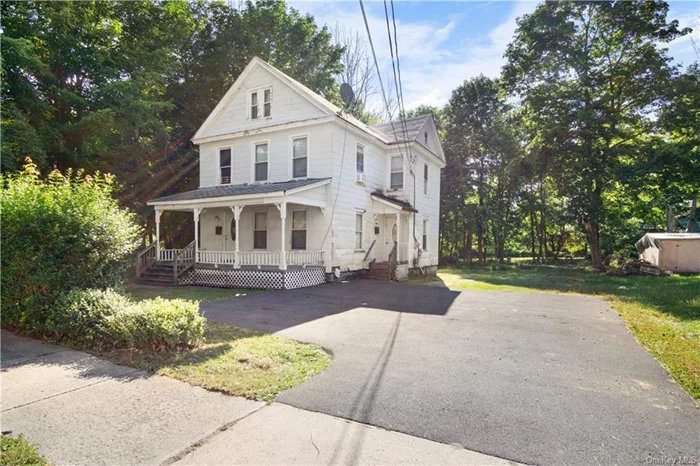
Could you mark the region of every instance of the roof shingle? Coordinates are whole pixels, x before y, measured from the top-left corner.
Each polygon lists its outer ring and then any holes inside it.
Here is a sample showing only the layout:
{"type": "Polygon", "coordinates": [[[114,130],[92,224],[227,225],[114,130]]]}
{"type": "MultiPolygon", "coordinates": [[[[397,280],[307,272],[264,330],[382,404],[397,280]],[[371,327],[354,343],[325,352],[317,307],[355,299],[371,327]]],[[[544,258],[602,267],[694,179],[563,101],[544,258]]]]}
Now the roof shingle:
{"type": "Polygon", "coordinates": [[[324,181],[331,179],[329,178],[316,178],[314,179],[292,180],[291,181],[256,184],[225,185],[201,188],[194,190],[162,197],[149,201],[149,204],[154,203],[159,203],[224,197],[263,194],[278,192],[284,192],[294,189],[312,185],[324,181]]]}
{"type": "Polygon", "coordinates": [[[420,131],[424,126],[427,120],[431,118],[431,114],[421,115],[411,118],[405,119],[406,132],[400,120],[371,126],[371,128],[386,138],[389,144],[394,144],[414,141],[419,135],[420,131]]]}

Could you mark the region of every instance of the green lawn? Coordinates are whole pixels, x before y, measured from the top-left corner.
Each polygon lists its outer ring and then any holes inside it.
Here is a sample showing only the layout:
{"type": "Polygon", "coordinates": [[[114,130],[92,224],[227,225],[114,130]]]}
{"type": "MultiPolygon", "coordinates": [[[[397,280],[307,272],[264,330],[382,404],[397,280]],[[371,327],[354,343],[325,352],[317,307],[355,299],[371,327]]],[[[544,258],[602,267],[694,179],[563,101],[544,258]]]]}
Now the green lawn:
{"type": "Polygon", "coordinates": [[[700,400],[700,275],[676,275],[668,277],[641,276],[637,277],[620,277],[610,276],[579,268],[545,267],[486,266],[461,269],[448,268],[439,270],[438,276],[449,288],[456,289],[510,291],[544,293],[575,293],[601,296],[607,298],[638,339],[659,360],[682,387],[696,400],[700,400]]]}
{"type": "MultiPolygon", "coordinates": [[[[309,378],[323,371],[330,363],[330,355],[318,345],[302,343],[289,339],[237,327],[208,320],[205,335],[205,343],[196,349],[176,352],[134,351],[115,351],[100,354],[120,364],[139,368],[227,394],[268,401],[272,401],[278,393],[300,384],[309,378]]],[[[150,299],[159,296],[165,298],[179,298],[200,301],[213,301],[233,298],[264,292],[260,290],[238,290],[197,287],[154,287],[130,286],[126,290],[135,300],[150,299]]]]}
{"type": "Polygon", "coordinates": [[[131,285],[125,288],[125,292],[136,300],[152,299],[159,296],[165,299],[174,299],[178,298],[196,301],[217,301],[231,299],[238,297],[256,294],[264,293],[266,290],[250,289],[234,289],[188,286],[169,286],[161,287],[134,285],[131,285]]]}
{"type": "Polygon", "coordinates": [[[37,446],[28,442],[22,435],[17,436],[2,434],[0,441],[0,465],[7,466],[49,466],[49,462],[43,457],[39,455],[37,446]]]}

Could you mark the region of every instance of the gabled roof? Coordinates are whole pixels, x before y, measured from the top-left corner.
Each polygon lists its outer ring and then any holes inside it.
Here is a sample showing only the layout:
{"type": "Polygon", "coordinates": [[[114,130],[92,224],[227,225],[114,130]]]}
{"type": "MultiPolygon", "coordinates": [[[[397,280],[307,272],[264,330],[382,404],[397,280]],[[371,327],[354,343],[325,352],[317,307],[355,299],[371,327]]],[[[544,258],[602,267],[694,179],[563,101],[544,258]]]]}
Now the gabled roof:
{"type": "Polygon", "coordinates": [[[405,119],[403,124],[399,121],[390,122],[371,126],[371,128],[378,132],[387,140],[389,144],[395,144],[415,141],[421,133],[427,122],[432,116],[428,114],[426,115],[421,115],[411,118],[405,119]]]}
{"type": "MultiPolygon", "coordinates": [[[[306,86],[277,69],[258,57],[254,57],[239,76],[194,135],[192,141],[196,143],[198,139],[203,139],[206,128],[223,112],[228,104],[242,88],[243,83],[256,67],[261,67],[291,88],[329,116],[333,115],[344,120],[384,143],[389,145],[415,141],[432,115],[423,115],[405,120],[410,129],[408,140],[405,140],[403,126],[399,120],[393,122],[396,131],[392,130],[392,123],[369,126],[350,114],[344,112],[338,107],[306,86]]],[[[440,159],[444,158],[441,154],[437,154],[440,159]]]]}
{"type": "Polygon", "coordinates": [[[175,194],[155,199],[148,202],[149,205],[182,201],[197,200],[213,198],[240,196],[247,196],[259,194],[282,193],[300,188],[307,187],[317,184],[321,185],[330,180],[330,178],[318,178],[312,179],[295,180],[282,182],[276,182],[261,184],[249,184],[227,185],[199,188],[195,190],[175,194]]]}

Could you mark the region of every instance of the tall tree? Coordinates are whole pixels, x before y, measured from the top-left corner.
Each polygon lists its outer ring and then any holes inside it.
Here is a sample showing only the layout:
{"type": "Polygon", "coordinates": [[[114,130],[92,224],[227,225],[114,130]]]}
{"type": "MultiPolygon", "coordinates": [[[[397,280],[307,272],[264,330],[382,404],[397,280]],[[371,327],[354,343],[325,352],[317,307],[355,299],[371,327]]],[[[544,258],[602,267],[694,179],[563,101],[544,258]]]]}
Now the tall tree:
{"type": "Polygon", "coordinates": [[[604,269],[600,245],[600,228],[604,228],[606,191],[612,189],[620,179],[622,167],[638,157],[638,142],[653,126],[654,120],[664,96],[664,90],[675,71],[662,44],[690,32],[678,28],[678,21],[667,22],[668,5],[665,1],[572,2],[547,2],[538,6],[534,12],[519,19],[515,39],[508,47],[504,77],[507,87],[521,98],[534,114],[556,114],[560,116],[563,132],[558,134],[556,162],[551,160],[559,187],[570,195],[573,208],[580,216],[590,250],[592,266],[604,269]]]}

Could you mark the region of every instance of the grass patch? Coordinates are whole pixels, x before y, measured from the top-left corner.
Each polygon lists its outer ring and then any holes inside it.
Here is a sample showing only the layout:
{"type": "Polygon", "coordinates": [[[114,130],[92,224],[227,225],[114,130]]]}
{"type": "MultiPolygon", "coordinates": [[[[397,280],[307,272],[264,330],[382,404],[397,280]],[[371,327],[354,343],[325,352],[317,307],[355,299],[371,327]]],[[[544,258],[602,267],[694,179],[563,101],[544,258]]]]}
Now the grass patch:
{"type": "Polygon", "coordinates": [[[136,301],[161,297],[165,299],[181,299],[204,302],[211,301],[218,301],[232,299],[239,297],[263,293],[266,290],[248,289],[232,289],[205,287],[185,286],[152,287],[148,286],[130,285],[123,290],[136,301]]]}
{"type": "Polygon", "coordinates": [[[0,440],[0,464],[4,466],[49,466],[50,463],[38,453],[38,446],[27,441],[23,435],[15,436],[3,434],[0,440]]]}
{"type": "Polygon", "coordinates": [[[208,321],[205,333],[205,344],[193,350],[181,352],[144,352],[118,351],[101,354],[116,362],[164,375],[195,385],[232,395],[268,401],[272,401],[278,393],[300,384],[309,378],[323,371],[330,362],[330,355],[318,345],[302,343],[273,335],[261,333],[224,324],[208,321]]]}
{"type": "Polygon", "coordinates": [[[605,297],[622,317],[641,343],[655,356],[682,387],[696,400],[700,400],[700,275],[676,275],[668,277],[641,276],[629,277],[609,276],[581,268],[490,266],[492,267],[461,269],[448,268],[439,270],[438,277],[451,289],[461,289],[547,293],[575,293],[605,297]]]}

